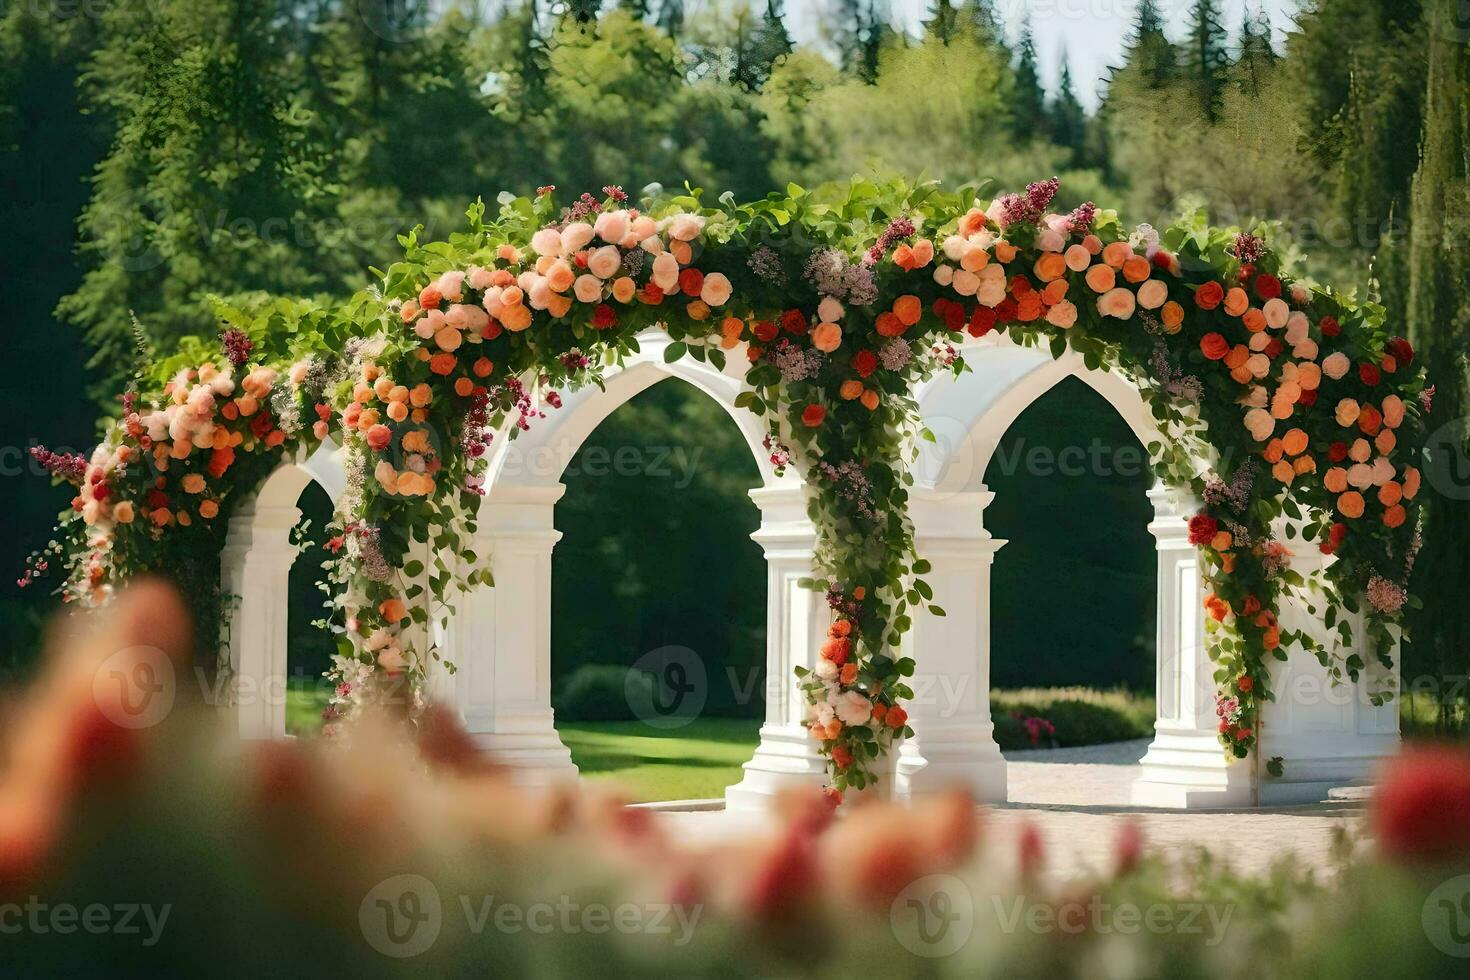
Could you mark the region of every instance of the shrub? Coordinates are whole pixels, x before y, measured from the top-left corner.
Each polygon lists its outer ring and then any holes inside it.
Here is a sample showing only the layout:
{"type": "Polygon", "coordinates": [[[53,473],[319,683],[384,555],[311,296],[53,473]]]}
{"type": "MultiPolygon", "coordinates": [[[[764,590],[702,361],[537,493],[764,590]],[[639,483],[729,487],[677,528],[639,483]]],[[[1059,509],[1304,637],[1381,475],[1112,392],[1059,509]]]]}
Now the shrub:
{"type": "MultiPolygon", "coordinates": [[[[1150,737],[1155,714],[1155,703],[1152,697],[1133,693],[1124,689],[1104,690],[1074,687],[1070,688],[1034,688],[991,691],[992,714],[996,727],[996,740],[1002,749],[1034,748],[1024,725],[1025,718],[1043,718],[1056,727],[1051,743],[1065,748],[1150,737]]],[[[1043,738],[1042,747],[1049,741],[1043,738]]]]}
{"type": "Polygon", "coordinates": [[[1083,746],[1128,740],[1148,736],[1148,730],[1140,730],[1139,726],[1122,711],[1114,707],[1073,699],[1058,700],[1045,708],[1043,715],[1056,727],[1056,743],[1063,747],[1083,746]]]}
{"type": "Polygon", "coordinates": [[[649,675],[641,673],[630,679],[630,668],[622,665],[589,664],[578,667],[568,676],[554,700],[554,708],[559,721],[608,721],[637,720],[629,701],[628,684],[648,685],[647,697],[651,701],[653,680],[649,675]]]}

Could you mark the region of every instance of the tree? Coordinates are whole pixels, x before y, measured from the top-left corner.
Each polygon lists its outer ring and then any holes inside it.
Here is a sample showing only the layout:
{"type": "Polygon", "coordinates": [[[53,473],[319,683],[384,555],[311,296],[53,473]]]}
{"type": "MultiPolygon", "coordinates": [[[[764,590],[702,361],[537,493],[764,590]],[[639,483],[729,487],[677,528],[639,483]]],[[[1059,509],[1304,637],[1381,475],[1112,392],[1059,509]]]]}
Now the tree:
{"type": "Polygon", "coordinates": [[[1238,43],[1239,53],[1230,74],[1234,83],[1251,91],[1258,90],[1264,75],[1277,66],[1279,59],[1272,41],[1273,30],[1269,15],[1262,7],[1254,14],[1247,12],[1242,22],[1238,43]]]}
{"type": "MultiPolygon", "coordinates": [[[[1435,492],[1426,494],[1424,547],[1415,564],[1414,589],[1425,600],[1422,609],[1409,611],[1413,655],[1436,671],[1448,696],[1441,706],[1442,722],[1452,723],[1456,703],[1464,704],[1463,688],[1454,680],[1465,675],[1470,647],[1470,624],[1463,612],[1463,588],[1470,575],[1470,499],[1465,499],[1464,486],[1450,487],[1444,476],[1470,456],[1470,431],[1463,422],[1470,413],[1470,200],[1470,121],[1465,113],[1470,88],[1470,58],[1456,22],[1455,0],[1429,0],[1427,6],[1427,73],[1421,162],[1413,179],[1407,321],[1436,388],[1429,424],[1428,465],[1442,475],[1435,492]]],[[[1400,569],[1384,569],[1391,576],[1400,569]]]]}
{"type": "Polygon", "coordinates": [[[1189,27],[1183,46],[1182,70],[1194,91],[1196,99],[1208,118],[1214,118],[1230,59],[1226,47],[1226,32],[1222,22],[1218,0],[1196,0],[1191,10],[1189,27]]]}
{"type": "Polygon", "coordinates": [[[936,39],[947,45],[960,28],[959,12],[949,0],[937,0],[931,12],[930,18],[922,24],[925,35],[936,39]]]}
{"type": "Polygon", "coordinates": [[[685,20],[685,8],[683,0],[661,0],[656,25],[669,36],[677,38],[681,35],[685,20]]]}
{"type": "Polygon", "coordinates": [[[1051,126],[1051,138],[1054,143],[1067,149],[1071,153],[1070,166],[1079,166],[1082,162],[1087,125],[1086,113],[1076,94],[1068,58],[1064,52],[1057,95],[1049,107],[1048,114],[1051,126]]]}
{"type": "Polygon", "coordinates": [[[1048,132],[1045,95],[1039,76],[1038,58],[1031,25],[1028,17],[1021,31],[1014,74],[1014,122],[1018,137],[1025,139],[1033,138],[1038,132],[1048,132]]]}
{"type": "Polygon", "coordinates": [[[1163,19],[1155,0],[1140,0],[1132,27],[1125,39],[1122,67],[1111,69],[1110,80],[1121,72],[1130,70],[1141,77],[1147,85],[1157,88],[1173,80],[1178,64],[1177,52],[1165,34],[1163,19]]]}

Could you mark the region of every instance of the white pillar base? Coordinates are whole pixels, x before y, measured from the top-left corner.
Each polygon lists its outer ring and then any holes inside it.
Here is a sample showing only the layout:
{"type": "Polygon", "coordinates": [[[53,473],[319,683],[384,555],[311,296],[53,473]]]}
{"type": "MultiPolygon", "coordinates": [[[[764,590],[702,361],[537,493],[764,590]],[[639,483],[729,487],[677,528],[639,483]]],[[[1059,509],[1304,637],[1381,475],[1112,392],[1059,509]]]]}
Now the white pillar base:
{"type": "Polygon", "coordinates": [[[725,789],[726,810],[749,812],[770,812],[775,798],[784,792],[796,789],[821,789],[827,782],[826,767],[805,727],[800,724],[773,724],[768,722],[761,727],[760,743],[752,759],[743,765],[744,775],[740,782],[725,789]]]}
{"type": "Polygon", "coordinates": [[[993,737],[993,724],[988,723],[947,727],[933,723],[925,725],[921,734],[901,745],[895,775],[895,797],[908,802],[920,796],[959,789],[967,792],[979,803],[1002,803],[1007,801],[1007,765],[993,737]]]}
{"type": "Polygon", "coordinates": [[[1227,758],[1225,749],[1213,732],[1189,728],[1175,728],[1159,722],[1154,739],[1141,763],[1142,772],[1132,785],[1131,802],[1137,806],[1188,809],[1250,807],[1258,802],[1253,778],[1255,765],[1252,759],[1232,760],[1227,758]]]}
{"type": "Polygon", "coordinates": [[[547,786],[574,782],[578,776],[578,771],[567,748],[555,730],[553,712],[548,708],[527,707],[521,711],[501,706],[493,731],[472,732],[471,737],[475,744],[487,752],[495,762],[509,768],[514,783],[523,786],[547,786]]]}

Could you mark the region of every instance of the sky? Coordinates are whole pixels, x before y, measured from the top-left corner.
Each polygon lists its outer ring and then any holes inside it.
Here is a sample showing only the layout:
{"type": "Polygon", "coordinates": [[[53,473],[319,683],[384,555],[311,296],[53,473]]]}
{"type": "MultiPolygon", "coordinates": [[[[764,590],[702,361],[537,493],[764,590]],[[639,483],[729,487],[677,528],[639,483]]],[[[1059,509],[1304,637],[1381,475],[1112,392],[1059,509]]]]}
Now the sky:
{"type": "MultiPolygon", "coordinates": [[[[1069,60],[1079,99],[1090,109],[1098,104],[1099,80],[1104,77],[1109,66],[1118,62],[1126,34],[1134,19],[1137,0],[996,0],[996,9],[1006,23],[1010,40],[1015,40],[1029,14],[1046,85],[1054,93],[1063,55],[1069,60]]],[[[1248,3],[1251,10],[1263,9],[1270,15],[1279,45],[1298,4],[1297,0],[1220,0],[1229,39],[1234,42],[1248,3]]],[[[795,40],[806,43],[821,37],[821,18],[830,10],[827,0],[785,0],[788,24],[795,40]]],[[[914,33],[929,15],[933,0],[890,0],[894,19],[914,33]]],[[[1170,37],[1177,39],[1185,32],[1192,0],[1159,0],[1158,6],[1165,15],[1170,37]]]]}

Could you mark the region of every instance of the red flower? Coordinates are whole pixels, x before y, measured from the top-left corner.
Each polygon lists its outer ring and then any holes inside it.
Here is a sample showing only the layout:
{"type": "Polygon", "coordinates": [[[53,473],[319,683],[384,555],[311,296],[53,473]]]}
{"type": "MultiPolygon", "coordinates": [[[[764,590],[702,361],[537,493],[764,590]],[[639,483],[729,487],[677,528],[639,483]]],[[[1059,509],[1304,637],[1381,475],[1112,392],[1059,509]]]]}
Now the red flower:
{"type": "Polygon", "coordinates": [[[1248,675],[1243,675],[1237,681],[1237,689],[1243,693],[1250,693],[1253,689],[1253,679],[1248,675]]]}
{"type": "Polygon", "coordinates": [[[1327,540],[1319,544],[1319,550],[1326,555],[1334,554],[1338,549],[1348,530],[1346,523],[1337,522],[1331,526],[1327,540]]]}
{"type": "Polygon", "coordinates": [[[1400,337],[1389,339],[1386,345],[1386,350],[1400,366],[1406,366],[1412,363],[1414,356],[1414,349],[1408,340],[1400,337]]]}
{"type": "Polygon", "coordinates": [[[1318,389],[1311,389],[1302,392],[1298,400],[1298,404],[1304,407],[1311,407],[1317,402],[1319,392],[1318,389]]]}
{"type": "Polygon", "coordinates": [[[1019,313],[1019,307],[1017,303],[1013,298],[1008,297],[995,307],[995,314],[998,322],[1011,323],[1016,321],[1019,313]]]}
{"type": "Polygon", "coordinates": [[[987,334],[994,328],[998,318],[995,309],[978,304],[969,320],[968,333],[975,337],[981,337],[987,334]]]}
{"type": "Polygon", "coordinates": [[[942,297],[935,300],[933,307],[934,312],[943,320],[948,330],[952,332],[959,332],[964,328],[966,320],[962,305],[946,298],[942,297]]]}
{"type": "Polygon", "coordinates": [[[854,369],[861,377],[866,378],[872,375],[878,366],[878,360],[875,354],[869,349],[862,349],[852,359],[851,364],[854,369]]]}
{"type": "Polygon", "coordinates": [[[1319,326],[1324,337],[1335,337],[1340,333],[1341,329],[1339,322],[1335,317],[1329,315],[1323,316],[1319,322],[1319,326]]]}
{"type": "Polygon", "coordinates": [[[1251,280],[1256,275],[1254,263],[1246,263],[1241,266],[1238,272],[1237,282],[1243,284],[1251,280]]]}
{"type": "Polygon", "coordinates": [[[1282,341],[1279,337],[1273,337],[1268,343],[1264,351],[1268,357],[1273,359],[1279,356],[1284,349],[1284,345],[1282,341]]]}
{"type": "Polygon", "coordinates": [[[1224,298],[1224,288],[1219,282],[1211,280],[1203,284],[1196,290],[1195,297],[1196,306],[1201,309],[1212,310],[1218,307],[1224,298]]]}
{"type": "Polygon", "coordinates": [[[846,768],[851,765],[853,761],[853,757],[849,749],[840,744],[834,744],[831,750],[831,755],[834,762],[839,768],[846,768]]]}
{"type": "Polygon", "coordinates": [[[1366,385],[1370,387],[1376,386],[1381,381],[1381,375],[1378,367],[1365,362],[1359,365],[1358,373],[1361,381],[1366,385]]]}
{"type": "Polygon", "coordinates": [[[1196,546],[1208,544],[1215,536],[1219,529],[1217,520],[1203,511],[1192,517],[1188,522],[1189,538],[1189,543],[1196,546]]]}
{"type": "Polygon", "coordinates": [[[1328,453],[1329,459],[1333,462],[1341,462],[1347,458],[1349,447],[1344,441],[1338,441],[1333,443],[1329,446],[1328,453]]]}
{"type": "Polygon", "coordinates": [[[774,340],[779,333],[780,329],[775,322],[765,320],[758,320],[752,326],[752,331],[758,340],[764,343],[768,343],[774,340]]]}
{"type": "Polygon", "coordinates": [[[1280,280],[1269,274],[1264,273],[1257,276],[1254,282],[1254,288],[1258,297],[1263,300],[1267,300],[1280,297],[1282,290],[1280,280]]]}
{"type": "Polygon", "coordinates": [[[808,320],[802,312],[796,309],[789,309],[781,315],[781,327],[789,333],[797,335],[805,335],[808,330],[808,320]]]}
{"type": "Polygon", "coordinates": [[[821,425],[825,418],[826,410],[824,406],[820,404],[813,403],[806,406],[802,413],[802,421],[804,425],[810,428],[814,428],[821,425]]]}
{"type": "Polygon", "coordinates": [[[1470,780],[1470,753],[1462,748],[1444,746],[1407,748],[1384,770],[1372,811],[1372,822],[1379,845],[1386,854],[1409,860],[1443,860],[1470,852],[1470,780]]]}
{"type": "Polygon", "coordinates": [[[615,309],[607,304],[598,304],[594,309],[592,324],[596,329],[609,329],[617,324],[617,314],[615,309]]]}
{"type": "Polygon", "coordinates": [[[704,281],[704,275],[698,269],[686,268],[679,274],[678,279],[680,290],[687,295],[694,297],[699,297],[704,281]]]}
{"type": "Polygon", "coordinates": [[[327,402],[319,402],[314,404],[314,409],[319,419],[323,421],[329,421],[332,416],[332,408],[327,402]]]}

